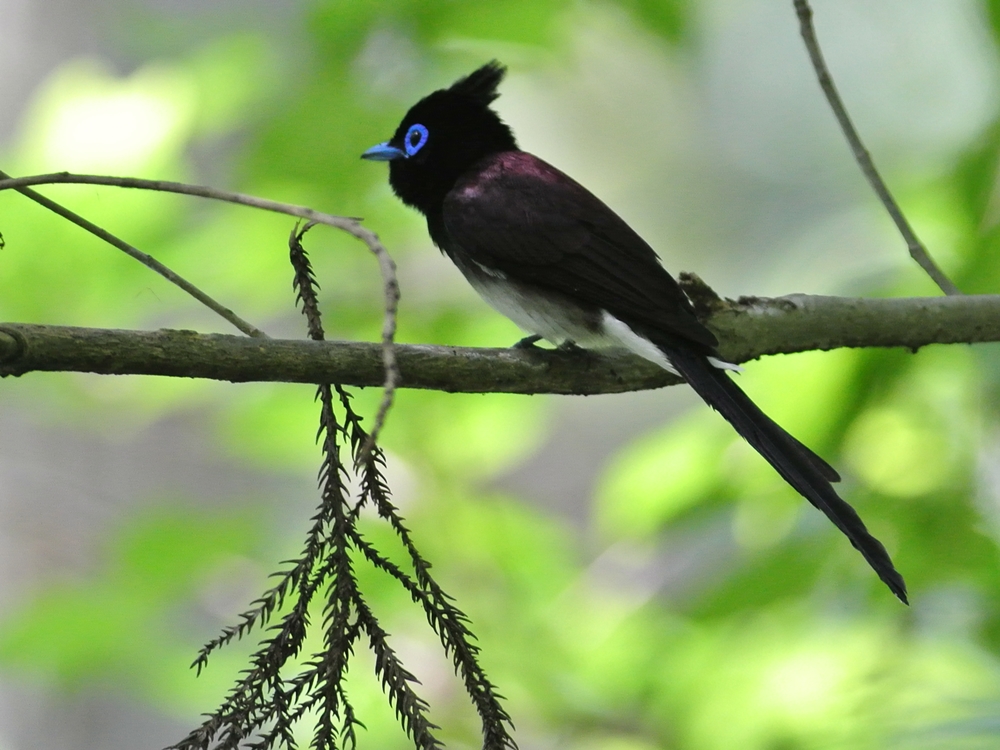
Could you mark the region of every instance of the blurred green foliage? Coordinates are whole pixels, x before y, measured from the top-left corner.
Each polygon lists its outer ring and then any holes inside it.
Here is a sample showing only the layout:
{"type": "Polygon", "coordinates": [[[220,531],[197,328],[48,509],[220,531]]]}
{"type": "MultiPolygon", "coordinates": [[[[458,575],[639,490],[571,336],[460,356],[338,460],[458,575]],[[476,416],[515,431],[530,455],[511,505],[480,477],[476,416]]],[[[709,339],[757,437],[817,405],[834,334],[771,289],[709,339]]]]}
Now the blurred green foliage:
{"type": "MultiPolygon", "coordinates": [[[[743,385],[764,410],[843,469],[845,494],[888,547],[911,587],[913,608],[899,607],[840,535],[808,507],[712,413],[703,408],[636,436],[603,466],[584,528],[496,487],[493,481],[539,451],[553,428],[554,400],[401,392],[384,435],[391,481],[425,555],[472,620],[488,673],[506,696],[524,747],[745,749],[986,747],[1000,711],[1000,580],[995,449],[1000,391],[1000,347],[984,346],[902,351],[838,351],[751,362],[743,385]],[[691,570],[670,571],[672,549],[698,561],[691,570]]],[[[2,168],[13,173],[77,170],[188,180],[201,174],[193,155],[238,135],[226,166],[244,191],[367,219],[404,267],[432,251],[420,221],[390,198],[383,171],[356,161],[362,149],[388,135],[412,99],[496,54],[524,69],[558,64],[575,4],[553,0],[457,2],[318,0],[309,9],[309,59],[291,73],[280,49],[251,34],[222,38],[177,58],[151,62],[123,78],[89,60],[66,65],[42,87],[2,168]],[[386,80],[369,70],[380,43],[392,51],[386,80]]],[[[119,520],[97,571],[35,591],[0,627],[0,661],[9,674],[29,675],[58,689],[130,691],[191,721],[218,699],[240,666],[238,648],[215,660],[200,680],[185,671],[198,643],[212,637],[240,603],[221,614],[199,605],[209,584],[244,559],[266,570],[293,552],[307,523],[308,499],[299,522],[274,528],[271,512],[190,510],[190,504],[119,520]]],[[[202,411],[218,440],[218,452],[271,471],[309,474],[319,463],[311,389],[293,386],[29,376],[0,386],[0,397],[52,424],[75,420],[101,430],[128,429],[175,414],[202,411]]],[[[286,259],[287,218],[149,193],[65,186],[45,192],[151,253],[266,330],[299,336],[286,259]]],[[[151,273],[14,194],[0,193],[0,228],[7,243],[0,265],[0,319],[93,326],[218,328],[218,322],[151,273]]],[[[1000,290],[995,184],[1000,125],[993,125],[937,179],[905,188],[914,217],[948,236],[952,277],[970,293],[1000,290]]],[[[476,747],[477,721],[419,614],[385,576],[361,568],[371,603],[418,677],[450,744],[476,747]]],[[[362,247],[346,237],[314,231],[307,241],[323,288],[329,337],[376,340],[380,326],[379,274],[362,247]]],[[[470,298],[403,287],[400,341],[501,346],[516,339],[513,328],[470,298]]],[[[699,31],[688,2],[622,1],[633,23],[668,44],[695,49],[699,31]]],[[[407,747],[362,656],[349,676],[368,747],[407,747]]],[[[927,293],[927,282],[910,274],[889,279],[877,294],[927,293]]],[[[394,538],[372,520],[366,532],[390,549],[394,538]]],[[[379,393],[356,394],[362,413],[373,414],[379,393]]],[[[996,36],[999,3],[987,3],[996,36]]]]}

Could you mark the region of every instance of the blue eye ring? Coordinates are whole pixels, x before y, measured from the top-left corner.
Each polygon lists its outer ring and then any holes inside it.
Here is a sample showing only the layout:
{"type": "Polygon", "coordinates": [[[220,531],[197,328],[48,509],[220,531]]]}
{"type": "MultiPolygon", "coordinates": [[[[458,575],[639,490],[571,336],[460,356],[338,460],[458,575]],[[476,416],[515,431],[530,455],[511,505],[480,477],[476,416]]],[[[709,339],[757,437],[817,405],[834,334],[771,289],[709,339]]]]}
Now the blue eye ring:
{"type": "Polygon", "coordinates": [[[427,128],[421,124],[417,123],[410,126],[404,138],[404,145],[405,151],[408,157],[414,156],[427,142],[429,135],[427,128]],[[414,136],[420,136],[414,143],[414,136]]]}

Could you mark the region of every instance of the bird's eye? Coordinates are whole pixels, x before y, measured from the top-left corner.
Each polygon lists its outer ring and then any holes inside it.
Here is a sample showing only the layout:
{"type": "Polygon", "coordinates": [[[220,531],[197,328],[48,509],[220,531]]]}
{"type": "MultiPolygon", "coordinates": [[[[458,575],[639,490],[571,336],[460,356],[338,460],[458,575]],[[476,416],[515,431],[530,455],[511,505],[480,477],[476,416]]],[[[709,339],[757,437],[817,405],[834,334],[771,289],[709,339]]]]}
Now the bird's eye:
{"type": "Polygon", "coordinates": [[[407,156],[414,156],[427,142],[429,133],[426,127],[420,124],[413,124],[408,130],[404,139],[404,145],[407,156]]]}

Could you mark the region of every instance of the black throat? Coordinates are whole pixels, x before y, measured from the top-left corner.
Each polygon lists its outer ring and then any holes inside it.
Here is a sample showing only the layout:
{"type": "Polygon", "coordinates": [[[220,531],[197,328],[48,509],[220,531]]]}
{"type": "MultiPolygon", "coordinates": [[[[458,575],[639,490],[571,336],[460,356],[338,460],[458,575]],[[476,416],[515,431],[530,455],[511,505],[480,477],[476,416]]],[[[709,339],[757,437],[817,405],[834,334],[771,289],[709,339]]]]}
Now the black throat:
{"type": "Polygon", "coordinates": [[[477,111],[458,112],[454,119],[438,123],[423,151],[413,158],[396,160],[390,163],[389,178],[392,189],[401,200],[429,217],[440,212],[445,197],[463,175],[473,169],[477,163],[494,154],[517,149],[517,144],[509,128],[490,110],[484,108],[477,111]]]}

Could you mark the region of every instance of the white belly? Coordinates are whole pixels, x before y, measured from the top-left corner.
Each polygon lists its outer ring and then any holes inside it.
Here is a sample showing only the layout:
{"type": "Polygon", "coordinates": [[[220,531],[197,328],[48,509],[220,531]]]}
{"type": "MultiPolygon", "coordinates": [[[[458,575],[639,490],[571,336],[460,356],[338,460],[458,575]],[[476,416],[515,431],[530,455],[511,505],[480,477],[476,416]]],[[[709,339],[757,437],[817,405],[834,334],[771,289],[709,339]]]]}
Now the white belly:
{"type": "Polygon", "coordinates": [[[677,372],[668,359],[652,342],[636,333],[625,323],[604,310],[587,311],[569,301],[542,294],[524,284],[512,283],[501,273],[477,265],[476,272],[465,274],[471,285],[490,306],[511,320],[526,333],[535,334],[556,345],[570,341],[584,349],[626,350],[652,362],[677,375],[677,372]]]}

